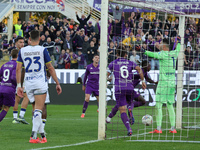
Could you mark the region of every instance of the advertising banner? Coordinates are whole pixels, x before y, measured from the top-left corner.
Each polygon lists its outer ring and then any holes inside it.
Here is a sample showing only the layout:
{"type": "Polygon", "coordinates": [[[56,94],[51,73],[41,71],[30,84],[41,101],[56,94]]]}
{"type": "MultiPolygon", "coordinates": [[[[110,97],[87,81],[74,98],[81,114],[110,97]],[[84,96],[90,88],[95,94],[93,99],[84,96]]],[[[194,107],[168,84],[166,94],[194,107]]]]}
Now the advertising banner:
{"type": "Polygon", "coordinates": [[[27,12],[25,11],[38,12],[50,12],[65,11],[65,7],[64,0],[10,0],[11,3],[15,3],[15,11],[22,11],[27,12]]]}
{"type": "MultiPolygon", "coordinates": [[[[161,7],[173,10],[189,13],[188,12],[192,13],[197,12],[199,13],[200,11],[200,0],[137,0],[133,2],[138,2],[153,3],[154,6],[161,7]]],[[[94,0],[93,5],[93,7],[99,10],[101,9],[101,0],[94,0]]],[[[124,12],[137,12],[137,9],[139,8],[130,7],[131,6],[126,6],[124,10],[124,12]]],[[[146,10],[140,8],[140,12],[148,12],[150,11],[146,9],[146,10]]],[[[119,4],[113,4],[114,7],[119,4]]],[[[111,11],[111,9],[109,6],[109,10],[111,11]]]]}

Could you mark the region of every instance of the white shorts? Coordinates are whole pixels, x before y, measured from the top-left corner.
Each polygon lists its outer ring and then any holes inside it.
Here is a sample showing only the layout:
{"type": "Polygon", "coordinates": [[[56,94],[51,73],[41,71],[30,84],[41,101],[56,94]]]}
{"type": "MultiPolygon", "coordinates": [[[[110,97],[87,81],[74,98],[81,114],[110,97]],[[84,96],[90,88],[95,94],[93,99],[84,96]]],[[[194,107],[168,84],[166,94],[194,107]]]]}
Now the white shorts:
{"type": "Polygon", "coordinates": [[[47,94],[46,97],[45,104],[46,104],[50,103],[49,94],[48,90],[29,90],[31,91],[26,90],[27,95],[30,102],[30,103],[34,103],[35,102],[34,95],[41,95],[46,93],[47,94]]]}

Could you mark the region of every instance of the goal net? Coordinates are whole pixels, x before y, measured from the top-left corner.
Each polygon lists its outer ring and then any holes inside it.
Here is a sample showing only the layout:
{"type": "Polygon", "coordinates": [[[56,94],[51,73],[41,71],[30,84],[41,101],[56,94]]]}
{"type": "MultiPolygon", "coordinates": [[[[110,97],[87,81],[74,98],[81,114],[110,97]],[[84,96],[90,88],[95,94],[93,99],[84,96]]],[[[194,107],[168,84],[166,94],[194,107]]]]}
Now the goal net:
{"type": "MultiPolygon", "coordinates": [[[[141,82],[134,84],[133,107],[134,124],[130,126],[132,130],[132,136],[127,137],[127,129],[122,121],[120,112],[118,110],[115,116],[114,114],[109,121],[106,119],[105,131],[106,139],[126,138],[126,140],[151,141],[200,142],[200,69],[200,22],[199,18],[200,8],[200,3],[187,2],[179,0],[176,2],[168,0],[153,1],[145,0],[111,0],[109,3],[108,12],[113,15],[112,19],[107,18],[108,22],[107,35],[108,33],[107,46],[107,66],[117,58],[116,52],[120,45],[124,45],[128,60],[132,61],[142,68],[145,75],[146,89],[142,89],[141,82]],[[145,50],[158,53],[162,53],[163,49],[167,49],[162,45],[168,41],[169,55],[158,57],[151,57],[144,54],[145,50]],[[164,65],[169,71],[163,70],[166,76],[175,76],[175,90],[173,91],[173,81],[169,82],[162,78],[161,70],[164,65]],[[142,117],[147,114],[153,117],[153,121],[148,127],[142,123],[142,117]],[[176,52],[176,57],[170,57],[171,60],[163,62],[158,59],[165,59],[178,48],[178,43],[180,43],[180,52],[176,52]],[[162,133],[148,133],[156,130],[162,130],[162,133]],[[162,107],[158,104],[163,102],[166,98],[167,104],[164,103],[162,107]],[[147,102],[144,105],[139,95],[147,102]],[[156,96],[157,91],[161,91],[160,96],[156,96]],[[178,133],[170,133],[174,128],[178,133]],[[175,72],[170,72],[174,66],[175,72]],[[171,95],[169,91],[173,92],[171,95]],[[173,112],[174,108],[175,118],[173,112]],[[175,119],[175,125],[173,122],[175,119]],[[151,69],[149,68],[150,63],[151,69]]],[[[109,116],[116,104],[115,91],[114,75],[111,74],[113,80],[107,83],[107,96],[106,117],[109,116]]],[[[105,41],[105,35],[101,37],[101,41],[105,41]]],[[[102,59],[103,54],[100,53],[100,64],[102,59]]],[[[106,12],[102,7],[101,13],[106,12]]],[[[101,17],[101,27],[103,22],[101,17]]],[[[100,86],[100,96],[101,94],[101,84],[100,86]]],[[[137,74],[134,69],[134,74],[137,74]]],[[[100,108],[102,107],[100,101],[100,108]]],[[[138,80],[134,78],[132,80],[138,80]]]]}

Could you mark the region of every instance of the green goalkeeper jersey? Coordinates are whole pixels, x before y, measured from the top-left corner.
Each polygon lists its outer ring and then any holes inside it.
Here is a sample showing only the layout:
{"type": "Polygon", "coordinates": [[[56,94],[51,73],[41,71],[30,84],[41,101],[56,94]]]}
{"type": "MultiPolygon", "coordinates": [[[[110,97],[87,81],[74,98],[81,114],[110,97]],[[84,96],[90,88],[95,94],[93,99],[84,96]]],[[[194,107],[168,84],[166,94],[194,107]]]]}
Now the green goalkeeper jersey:
{"type": "Polygon", "coordinates": [[[146,51],[144,54],[150,57],[152,57],[156,59],[159,59],[159,65],[160,69],[159,76],[159,82],[158,86],[167,87],[175,87],[175,78],[176,64],[176,60],[180,51],[180,43],[178,43],[176,49],[177,50],[171,51],[166,51],[154,52],[146,51]]]}

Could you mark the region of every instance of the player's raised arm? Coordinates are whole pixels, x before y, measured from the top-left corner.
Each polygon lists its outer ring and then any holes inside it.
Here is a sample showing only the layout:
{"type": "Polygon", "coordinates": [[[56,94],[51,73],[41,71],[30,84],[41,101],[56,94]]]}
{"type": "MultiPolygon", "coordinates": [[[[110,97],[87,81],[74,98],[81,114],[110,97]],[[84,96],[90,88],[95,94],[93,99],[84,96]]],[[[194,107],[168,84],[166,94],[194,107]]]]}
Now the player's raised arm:
{"type": "Polygon", "coordinates": [[[17,94],[19,97],[23,97],[23,90],[21,86],[21,72],[23,61],[21,57],[21,52],[20,50],[18,55],[17,62],[16,73],[17,87],[17,94]]]}
{"type": "Polygon", "coordinates": [[[145,89],[146,89],[146,84],[144,78],[143,72],[141,68],[138,66],[137,67],[136,65],[135,70],[137,70],[139,74],[142,81],[142,88],[145,89]]]}
{"type": "Polygon", "coordinates": [[[47,49],[44,49],[44,59],[46,64],[46,68],[47,67],[49,72],[56,83],[56,89],[59,96],[62,92],[62,90],[60,84],[56,75],[56,73],[54,67],[52,66],[50,57],[48,52],[47,49]]]}

